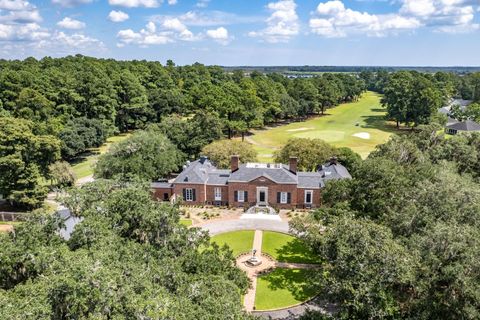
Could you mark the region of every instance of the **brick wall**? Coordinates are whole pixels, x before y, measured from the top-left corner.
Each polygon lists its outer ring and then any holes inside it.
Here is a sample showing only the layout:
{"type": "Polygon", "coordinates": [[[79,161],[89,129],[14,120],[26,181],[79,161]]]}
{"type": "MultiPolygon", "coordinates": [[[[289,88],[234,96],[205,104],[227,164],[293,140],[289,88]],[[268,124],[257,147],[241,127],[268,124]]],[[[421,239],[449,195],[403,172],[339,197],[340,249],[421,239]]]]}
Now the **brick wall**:
{"type": "Polygon", "coordinates": [[[228,186],[219,186],[207,185],[206,188],[206,202],[212,204],[219,201],[215,201],[215,193],[214,195],[215,188],[221,188],[222,200],[220,201],[221,205],[227,205],[229,201],[229,197],[228,190],[229,190],[228,186]]]}
{"type": "Polygon", "coordinates": [[[297,196],[298,202],[297,207],[300,208],[305,208],[306,206],[304,202],[305,200],[305,191],[307,190],[311,190],[313,191],[311,208],[316,208],[320,206],[321,204],[321,190],[319,189],[307,189],[309,188],[303,189],[299,188],[297,191],[297,196]]]}
{"type": "Polygon", "coordinates": [[[257,187],[268,187],[268,204],[271,206],[283,209],[290,209],[297,206],[298,193],[296,185],[288,184],[278,184],[264,177],[260,177],[248,183],[230,182],[229,185],[229,205],[235,207],[245,207],[246,205],[249,207],[255,205],[257,201],[257,187]],[[238,190],[248,191],[248,204],[234,200],[234,191],[240,191],[238,190]],[[277,203],[277,192],[289,192],[291,195],[290,204],[283,204],[277,203]]]}
{"type": "Polygon", "coordinates": [[[153,191],[152,189],[154,199],[158,200],[159,201],[167,201],[171,198],[173,189],[171,188],[153,188],[153,191]],[[164,199],[164,194],[168,194],[168,199],[164,199]]]}
{"type": "Polygon", "coordinates": [[[186,201],[184,198],[184,204],[189,205],[198,205],[205,204],[206,189],[206,185],[202,184],[174,184],[173,193],[178,196],[181,197],[183,194],[183,189],[186,188],[190,188],[194,190],[195,190],[195,201],[186,201]]]}

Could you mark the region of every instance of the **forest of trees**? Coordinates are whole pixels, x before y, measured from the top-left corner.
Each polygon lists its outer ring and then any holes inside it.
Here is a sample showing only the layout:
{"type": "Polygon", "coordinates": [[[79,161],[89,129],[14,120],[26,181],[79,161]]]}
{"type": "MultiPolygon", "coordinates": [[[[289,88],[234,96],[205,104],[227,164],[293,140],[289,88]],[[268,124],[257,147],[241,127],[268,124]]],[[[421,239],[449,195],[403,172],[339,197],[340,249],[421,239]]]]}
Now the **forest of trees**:
{"type": "MultiPolygon", "coordinates": [[[[446,139],[437,133],[439,128],[436,124],[421,127],[409,135],[395,136],[388,142],[380,146],[366,160],[358,162],[351,170],[353,180],[330,181],[323,192],[323,207],[304,218],[297,218],[291,225],[297,234],[325,259],[322,269],[312,281],[324,289],[321,293],[326,300],[338,302],[339,313],[334,316],[339,319],[480,319],[480,313],[480,168],[480,134],[460,135],[446,139]]],[[[308,319],[322,319],[311,315],[308,319]]]]}
{"type": "Polygon", "coordinates": [[[246,133],[251,128],[284,119],[305,117],[311,114],[318,114],[337,104],[357,99],[365,89],[364,82],[353,74],[328,74],[310,79],[289,79],[277,74],[264,75],[255,71],[247,77],[242,71],[226,72],[221,67],[198,65],[176,67],[171,60],[164,66],[158,62],[105,60],[78,56],[57,59],[47,58],[40,60],[29,58],[23,61],[0,60],[0,171],[10,173],[0,177],[0,193],[14,205],[28,209],[38,207],[46,194],[46,188],[39,185],[39,181],[50,179],[48,166],[60,160],[72,161],[90,148],[100,146],[110,136],[116,133],[148,128],[164,134],[181,153],[169,168],[177,168],[185,158],[197,157],[203,147],[214,141],[246,133]],[[47,160],[39,156],[37,149],[41,143],[48,144],[51,151],[47,160]],[[20,139],[22,132],[29,133],[20,139]]]}
{"type": "Polygon", "coordinates": [[[40,320],[55,319],[184,319],[253,319],[242,310],[241,296],[248,289],[248,279],[242,271],[236,268],[232,251],[209,244],[208,234],[198,229],[188,229],[179,223],[179,208],[153,201],[148,185],[129,184],[124,186],[112,181],[99,180],[80,189],[73,190],[64,201],[73,212],[84,219],[75,229],[70,239],[66,241],[55,232],[64,224],[59,216],[43,212],[31,214],[28,220],[15,228],[15,232],[0,233],[0,319],[40,320]]]}
{"type": "Polygon", "coordinates": [[[387,110],[388,119],[411,126],[429,123],[436,114],[435,110],[452,97],[480,100],[480,74],[460,75],[442,72],[428,74],[411,71],[388,72],[384,70],[355,73],[323,73],[310,78],[289,78],[277,73],[262,74],[256,70],[246,74],[241,70],[226,71],[220,67],[197,64],[177,67],[171,60],[164,65],[158,62],[140,61],[120,61],[92,58],[79,55],[55,59],[47,57],[40,60],[31,58],[21,61],[0,61],[0,171],[10,173],[0,177],[0,194],[14,205],[28,209],[38,207],[48,190],[39,185],[39,181],[60,179],[51,176],[48,167],[58,161],[74,161],[87,150],[102,145],[108,137],[117,133],[140,129],[153,130],[166,136],[180,152],[177,163],[168,168],[180,167],[182,160],[196,158],[205,146],[215,141],[245,134],[251,129],[284,119],[301,119],[313,114],[320,114],[341,103],[358,99],[366,89],[384,93],[383,103],[387,110]],[[48,157],[37,157],[39,145],[47,144],[50,151],[48,157]],[[8,135],[21,133],[28,132],[22,139],[10,139],[8,135]]]}

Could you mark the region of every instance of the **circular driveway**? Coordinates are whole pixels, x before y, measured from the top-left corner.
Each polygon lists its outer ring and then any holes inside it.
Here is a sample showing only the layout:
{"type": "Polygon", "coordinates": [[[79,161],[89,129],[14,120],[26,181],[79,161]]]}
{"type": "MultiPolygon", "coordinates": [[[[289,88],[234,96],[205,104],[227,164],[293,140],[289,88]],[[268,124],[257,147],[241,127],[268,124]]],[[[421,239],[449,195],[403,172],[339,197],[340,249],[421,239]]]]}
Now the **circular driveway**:
{"type": "Polygon", "coordinates": [[[210,235],[214,235],[233,231],[248,230],[256,230],[273,231],[283,233],[289,233],[289,226],[288,222],[284,221],[279,221],[259,219],[240,219],[236,220],[230,220],[213,222],[201,225],[200,228],[204,230],[209,231],[210,235]]]}

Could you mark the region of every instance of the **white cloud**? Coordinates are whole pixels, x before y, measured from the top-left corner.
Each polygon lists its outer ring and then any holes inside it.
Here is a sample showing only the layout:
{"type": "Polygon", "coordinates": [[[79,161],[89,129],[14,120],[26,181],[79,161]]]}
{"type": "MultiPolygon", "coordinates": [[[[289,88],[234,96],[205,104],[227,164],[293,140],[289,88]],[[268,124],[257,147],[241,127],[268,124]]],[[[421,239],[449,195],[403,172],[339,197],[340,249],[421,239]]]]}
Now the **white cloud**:
{"type": "Polygon", "coordinates": [[[183,14],[177,16],[161,15],[154,15],[150,17],[149,21],[154,21],[161,24],[166,20],[176,18],[180,20],[184,24],[187,26],[210,27],[217,26],[222,26],[234,24],[248,24],[260,22],[264,21],[264,18],[259,16],[242,16],[226,12],[213,10],[214,11],[207,11],[203,10],[201,11],[189,11],[183,14]]]}
{"type": "Polygon", "coordinates": [[[35,41],[50,37],[50,35],[47,31],[41,28],[38,24],[34,23],[29,23],[27,24],[18,24],[12,25],[4,24],[0,24],[0,40],[4,40],[19,41],[19,40],[26,41],[35,41]]]}
{"type": "Polygon", "coordinates": [[[200,0],[196,3],[196,7],[202,8],[206,8],[208,5],[210,1],[211,0],[200,0]]]}
{"type": "Polygon", "coordinates": [[[86,24],[85,23],[78,20],[73,19],[68,17],[65,17],[65,18],[58,22],[57,25],[58,26],[62,28],[68,29],[72,29],[76,30],[85,28],[86,24]]]}
{"type": "Polygon", "coordinates": [[[138,7],[154,8],[159,6],[159,2],[156,0],[109,0],[109,4],[111,5],[127,7],[131,8],[138,7]]]}
{"type": "Polygon", "coordinates": [[[435,31],[453,33],[467,32],[479,29],[479,24],[474,22],[475,14],[475,10],[474,5],[478,5],[478,0],[404,0],[400,12],[402,15],[419,18],[425,26],[433,27],[435,31]]]}
{"type": "Polygon", "coordinates": [[[52,3],[60,5],[64,7],[74,7],[80,5],[91,3],[94,0],[52,0],[52,3]]]}
{"type": "Polygon", "coordinates": [[[227,29],[223,27],[220,27],[216,29],[207,30],[206,35],[210,38],[221,44],[225,45],[229,43],[231,40],[227,29]]]}
{"type": "Polygon", "coordinates": [[[108,18],[113,22],[121,22],[125,21],[129,19],[129,15],[126,13],[122,11],[119,11],[113,10],[109,13],[108,18]]]}
{"type": "Polygon", "coordinates": [[[310,28],[313,33],[326,37],[343,37],[353,34],[365,34],[369,36],[384,36],[391,33],[395,34],[402,31],[411,31],[423,27],[431,27],[438,32],[460,33],[480,29],[480,25],[474,22],[475,11],[473,5],[477,0],[401,0],[401,7],[399,11],[391,14],[373,14],[353,10],[345,7],[344,3],[339,0],[332,0],[319,4],[309,23],[310,28]]]}
{"type": "Polygon", "coordinates": [[[296,4],[294,0],[283,0],[276,2],[272,2],[267,5],[268,10],[271,11],[271,15],[266,19],[267,26],[264,30],[248,32],[250,37],[262,37],[265,41],[273,43],[278,42],[287,42],[292,37],[298,34],[300,28],[297,14],[296,13],[296,4]]]}
{"type": "Polygon", "coordinates": [[[176,31],[181,32],[187,29],[187,27],[177,18],[168,18],[163,21],[162,26],[167,29],[176,31]]]}
{"type": "Polygon", "coordinates": [[[159,45],[168,43],[173,42],[172,36],[172,32],[157,32],[155,24],[153,22],[149,22],[145,27],[145,28],[140,30],[140,32],[136,32],[131,29],[121,30],[117,33],[117,37],[119,41],[116,46],[122,47],[128,44],[136,44],[141,46],[146,47],[150,45],[159,45]]]}
{"type": "Polygon", "coordinates": [[[316,17],[310,18],[309,25],[313,33],[326,37],[344,37],[353,34],[365,34],[369,36],[384,36],[389,33],[395,33],[404,30],[413,30],[421,26],[421,22],[413,17],[404,17],[397,14],[386,14],[380,15],[370,14],[366,12],[361,12],[346,8],[342,1],[336,0],[318,4],[316,12],[316,17]]]}
{"type": "Polygon", "coordinates": [[[29,10],[35,7],[28,2],[29,1],[17,0],[0,0],[0,10],[18,11],[29,10]]]}
{"type": "Polygon", "coordinates": [[[167,1],[169,5],[173,5],[177,4],[177,0],[169,0],[167,1]]]}
{"type": "Polygon", "coordinates": [[[146,26],[138,32],[136,32],[131,29],[122,30],[117,33],[118,42],[117,46],[122,47],[128,44],[135,44],[144,47],[151,45],[156,45],[165,44],[177,41],[199,41],[205,37],[201,33],[195,34],[188,29],[178,18],[169,18],[164,20],[158,25],[152,21],[148,22],[146,26]]]}
{"type": "Polygon", "coordinates": [[[0,15],[0,23],[8,23],[6,24],[17,23],[22,24],[35,22],[36,23],[43,21],[39,13],[35,8],[34,10],[28,11],[11,11],[4,15],[0,15]]]}

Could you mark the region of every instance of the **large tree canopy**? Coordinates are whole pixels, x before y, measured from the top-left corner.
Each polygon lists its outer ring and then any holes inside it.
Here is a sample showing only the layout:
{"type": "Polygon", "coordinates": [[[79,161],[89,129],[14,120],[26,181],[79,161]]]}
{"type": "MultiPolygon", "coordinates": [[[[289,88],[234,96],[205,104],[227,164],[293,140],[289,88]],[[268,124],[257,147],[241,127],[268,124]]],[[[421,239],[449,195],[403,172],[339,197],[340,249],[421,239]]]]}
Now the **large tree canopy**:
{"type": "Polygon", "coordinates": [[[101,155],[95,167],[95,176],[103,178],[112,179],[130,180],[135,179],[150,181],[162,178],[175,171],[180,167],[183,161],[183,154],[171,143],[167,137],[153,130],[146,131],[138,131],[125,140],[116,144],[106,153],[101,155]]]}
{"type": "Polygon", "coordinates": [[[3,196],[14,204],[29,209],[34,208],[39,206],[47,192],[46,188],[39,185],[38,180],[47,176],[49,169],[49,165],[60,158],[60,143],[54,136],[44,135],[37,135],[34,131],[35,127],[33,122],[27,120],[15,118],[6,117],[0,119],[0,192],[3,196]]]}
{"type": "Polygon", "coordinates": [[[245,163],[250,162],[257,162],[257,153],[254,149],[252,145],[248,143],[235,140],[219,140],[221,141],[216,141],[206,146],[202,150],[202,155],[204,155],[211,159],[215,163],[218,168],[230,168],[230,161],[232,155],[238,155],[241,162],[245,163]]]}
{"type": "Polygon", "coordinates": [[[480,249],[480,205],[479,134],[470,134],[447,139],[437,133],[437,126],[423,126],[410,135],[398,136],[381,146],[364,161],[359,162],[352,171],[353,180],[329,181],[322,194],[324,207],[303,218],[293,219],[292,229],[327,260],[317,280],[325,289],[322,296],[337,302],[340,310],[336,317],[347,319],[387,318],[404,319],[476,319],[480,317],[480,258],[476,252],[480,249]]]}
{"type": "Polygon", "coordinates": [[[27,222],[15,228],[15,232],[0,234],[0,261],[0,319],[148,319],[251,319],[241,308],[240,297],[248,287],[248,280],[244,273],[235,267],[232,251],[214,245],[210,247],[206,233],[194,228],[188,229],[179,223],[179,211],[177,207],[153,201],[148,188],[131,184],[124,186],[114,183],[100,181],[79,190],[72,191],[64,201],[84,219],[76,228],[69,240],[65,241],[58,236],[56,230],[61,224],[59,217],[37,213],[31,216],[27,222]]]}

